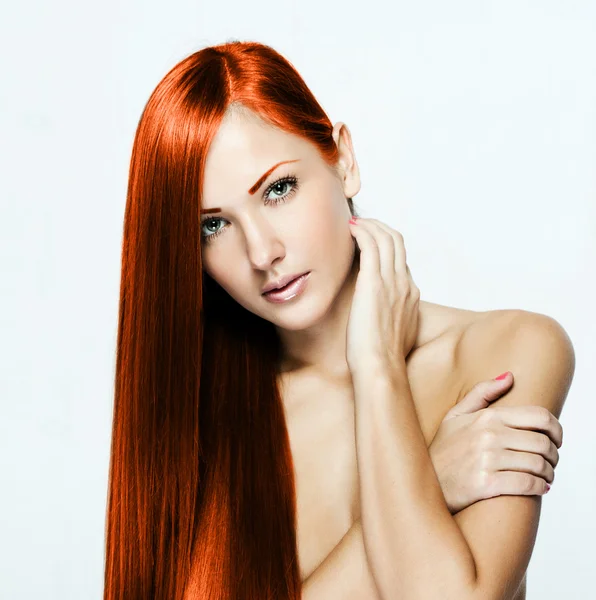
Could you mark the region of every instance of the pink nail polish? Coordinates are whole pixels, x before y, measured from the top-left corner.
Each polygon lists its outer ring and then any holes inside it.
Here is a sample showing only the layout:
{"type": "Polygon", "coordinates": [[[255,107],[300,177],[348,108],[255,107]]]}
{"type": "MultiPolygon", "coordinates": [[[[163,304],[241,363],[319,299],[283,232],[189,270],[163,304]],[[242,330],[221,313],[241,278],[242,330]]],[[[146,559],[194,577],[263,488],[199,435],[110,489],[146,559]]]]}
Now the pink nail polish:
{"type": "Polygon", "coordinates": [[[546,490],[545,494],[549,492],[552,486],[551,485],[547,483],[546,486],[547,489],[546,490]]]}
{"type": "Polygon", "coordinates": [[[495,380],[501,380],[505,379],[509,372],[510,371],[508,371],[504,373],[495,378],[495,380]]]}

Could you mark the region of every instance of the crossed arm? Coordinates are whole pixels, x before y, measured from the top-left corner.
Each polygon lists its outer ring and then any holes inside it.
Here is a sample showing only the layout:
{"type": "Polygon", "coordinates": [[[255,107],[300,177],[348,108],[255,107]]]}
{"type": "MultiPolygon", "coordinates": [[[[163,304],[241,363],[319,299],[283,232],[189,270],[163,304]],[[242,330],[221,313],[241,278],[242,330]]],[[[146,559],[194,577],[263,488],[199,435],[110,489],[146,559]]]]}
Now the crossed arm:
{"type": "MultiPolygon", "coordinates": [[[[335,596],[391,600],[395,598],[446,598],[510,600],[514,597],[524,577],[532,552],[537,532],[541,501],[539,496],[500,496],[477,502],[454,515],[449,514],[443,497],[436,493],[437,480],[424,456],[418,467],[421,471],[412,470],[407,446],[377,445],[368,449],[374,452],[374,466],[361,464],[361,468],[372,469],[402,483],[408,475],[408,493],[395,495],[392,500],[399,508],[397,520],[384,520],[382,530],[374,519],[367,521],[365,513],[326,560],[307,581],[303,590],[303,600],[317,600],[335,596]],[[339,592],[342,582],[355,581],[353,572],[349,577],[341,571],[347,564],[368,566],[358,576],[359,588],[339,592]],[[375,535],[366,537],[366,526],[377,527],[375,535]],[[424,506],[414,500],[424,494],[428,497],[424,506]],[[449,577],[441,582],[441,564],[449,577]],[[353,543],[361,535],[368,543],[353,543]],[[432,572],[432,578],[422,576],[432,572]]],[[[550,317],[522,311],[499,311],[490,322],[471,330],[462,348],[461,357],[465,364],[470,390],[475,383],[509,369],[515,374],[515,386],[494,404],[514,406],[529,405],[543,406],[558,418],[560,414],[572,380],[575,361],[571,342],[560,325],[550,317]]],[[[406,413],[397,420],[392,416],[394,428],[391,438],[409,427],[414,437],[418,435],[406,413]]],[[[387,387],[407,411],[409,398],[398,388],[387,387]]],[[[370,487],[378,501],[377,511],[393,497],[370,487]]],[[[386,435],[392,430],[379,428],[374,433],[386,435]]],[[[369,516],[376,506],[369,501],[369,516]]],[[[366,385],[368,395],[375,388],[366,385]]],[[[359,461],[368,458],[361,452],[359,461]]]]}

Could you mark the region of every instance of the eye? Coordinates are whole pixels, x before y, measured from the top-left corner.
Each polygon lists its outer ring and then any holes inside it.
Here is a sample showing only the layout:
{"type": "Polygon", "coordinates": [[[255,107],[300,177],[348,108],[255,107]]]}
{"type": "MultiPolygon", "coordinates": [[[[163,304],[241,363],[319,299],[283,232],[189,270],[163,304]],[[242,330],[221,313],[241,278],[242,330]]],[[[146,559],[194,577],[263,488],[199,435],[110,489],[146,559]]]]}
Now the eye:
{"type": "MultiPolygon", "coordinates": [[[[298,190],[298,178],[294,175],[289,175],[278,179],[270,184],[263,193],[264,205],[277,204],[284,202],[298,190]],[[269,197],[272,192],[281,195],[269,197]]],[[[215,217],[207,217],[201,221],[202,240],[207,241],[211,241],[225,230],[223,227],[211,233],[206,233],[204,228],[208,225],[212,226],[220,221],[224,221],[226,219],[215,217]]]]}

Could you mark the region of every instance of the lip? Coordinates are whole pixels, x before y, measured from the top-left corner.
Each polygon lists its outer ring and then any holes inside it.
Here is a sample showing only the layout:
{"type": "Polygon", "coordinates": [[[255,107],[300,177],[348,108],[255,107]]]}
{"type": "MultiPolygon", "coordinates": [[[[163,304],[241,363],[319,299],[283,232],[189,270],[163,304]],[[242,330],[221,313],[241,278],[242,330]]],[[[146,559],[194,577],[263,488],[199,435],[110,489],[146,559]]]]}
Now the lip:
{"type": "Polygon", "coordinates": [[[273,290],[262,295],[268,301],[274,303],[284,303],[296,297],[302,293],[307,286],[308,280],[311,272],[307,272],[299,276],[282,290],[273,290]]]}
{"type": "Polygon", "coordinates": [[[266,285],[262,290],[262,295],[266,294],[266,293],[275,289],[283,287],[289,283],[293,280],[298,278],[307,273],[307,272],[291,275],[287,275],[282,277],[276,281],[266,285]]]}

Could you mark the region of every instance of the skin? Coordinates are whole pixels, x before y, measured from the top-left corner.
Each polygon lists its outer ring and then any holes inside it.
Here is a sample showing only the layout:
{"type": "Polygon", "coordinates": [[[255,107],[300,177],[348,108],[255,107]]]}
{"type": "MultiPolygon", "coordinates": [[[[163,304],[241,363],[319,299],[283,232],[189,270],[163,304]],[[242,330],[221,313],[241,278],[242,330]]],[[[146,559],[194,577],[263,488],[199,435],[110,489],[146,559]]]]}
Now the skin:
{"type": "MultiPolygon", "coordinates": [[[[351,377],[346,358],[346,330],[359,267],[359,254],[348,223],[351,215],[347,201],[360,191],[360,176],[348,127],[340,121],[333,128],[333,138],[340,152],[337,164],[329,167],[308,141],[271,126],[244,108],[229,111],[210,147],[206,161],[202,202],[203,236],[218,235],[203,241],[203,269],[241,305],[275,325],[283,346],[281,380],[292,383],[292,393],[283,395],[288,404],[288,423],[299,488],[298,534],[304,582],[326,555],[337,562],[317,570],[318,586],[310,586],[312,600],[325,597],[320,579],[328,573],[330,585],[336,587],[338,569],[344,568],[342,579],[353,590],[360,584],[360,598],[377,598],[363,552],[362,535],[358,530],[357,479],[338,479],[342,474],[356,477],[351,377]],[[286,304],[271,304],[260,294],[264,284],[281,276],[311,271],[307,289],[302,296],[286,304]],[[300,507],[300,497],[315,497],[334,499],[333,510],[316,514],[300,507]],[[296,161],[277,167],[253,194],[248,191],[264,173],[281,161],[296,161]],[[271,183],[290,174],[298,177],[298,185],[281,183],[264,194],[271,183]],[[286,196],[286,202],[266,205],[265,200],[286,196]],[[312,471],[323,456],[328,458],[328,466],[312,471]],[[347,542],[338,546],[338,552],[330,552],[348,530],[347,542]],[[333,469],[340,461],[345,470],[340,473],[333,469]],[[346,576],[357,577],[360,572],[362,581],[350,580],[346,576]],[[303,399],[311,399],[309,408],[303,399]],[[314,442],[313,431],[320,437],[314,442]]],[[[485,314],[446,307],[420,300],[417,336],[408,359],[408,377],[424,438],[429,446],[445,413],[460,400],[472,384],[502,372],[502,365],[488,360],[485,369],[477,349],[504,329],[497,319],[490,319],[497,325],[483,326],[485,314]],[[474,363],[479,367],[465,376],[457,368],[460,353],[466,365],[474,363]],[[479,331],[479,336],[463,335],[467,331],[479,331]],[[466,337],[470,340],[463,346],[459,342],[466,337]]],[[[514,600],[526,597],[524,578],[514,600]]],[[[529,510],[525,503],[513,511],[529,510]]],[[[493,356],[492,348],[484,354],[493,356]]]]}
{"type": "MultiPolygon", "coordinates": [[[[203,241],[203,269],[242,306],[275,325],[284,349],[281,373],[316,373],[340,384],[352,381],[346,358],[346,328],[359,265],[357,247],[349,229],[350,212],[347,199],[356,196],[360,189],[360,176],[349,129],[342,121],[334,125],[333,136],[339,151],[338,164],[332,168],[322,159],[314,146],[301,138],[271,126],[247,109],[228,111],[209,150],[206,161],[202,208],[211,211],[218,208],[222,211],[202,215],[202,230],[205,237],[217,235],[203,241]],[[283,275],[300,273],[311,270],[307,292],[298,299],[285,304],[271,304],[260,293],[265,283],[283,275]],[[281,184],[267,193],[270,200],[289,194],[285,203],[265,205],[263,196],[270,182],[293,173],[298,179],[298,189],[292,193],[293,184],[281,184]],[[295,159],[299,161],[279,166],[254,195],[248,193],[249,188],[275,163],[295,159]]],[[[420,324],[413,350],[437,336],[444,324],[436,318],[441,310],[438,305],[420,301],[420,324]]]]}
{"type": "MultiPolygon", "coordinates": [[[[339,152],[338,164],[331,168],[308,141],[271,126],[246,109],[229,111],[212,143],[206,159],[202,205],[202,231],[205,238],[202,245],[204,270],[244,308],[275,324],[284,351],[280,376],[298,483],[298,530],[303,581],[310,575],[325,556],[329,556],[304,598],[319,586],[312,600],[322,593],[321,580],[329,576],[329,586],[336,586],[338,559],[350,573],[363,573],[361,581],[343,578],[349,588],[363,597],[375,598],[374,585],[366,563],[359,523],[352,403],[352,379],[346,358],[346,331],[359,265],[359,253],[349,225],[351,215],[347,201],[360,191],[360,175],[348,126],[341,122],[335,124],[332,135],[339,152]],[[285,305],[268,303],[260,294],[265,283],[280,276],[311,271],[308,289],[300,298],[285,305]],[[309,510],[308,498],[323,493],[334,506],[335,521],[309,510]],[[272,181],[291,174],[298,178],[298,189],[292,193],[293,185],[282,184],[267,193],[270,200],[288,193],[287,202],[266,205],[264,195],[272,181]],[[248,191],[265,172],[281,161],[299,159],[274,170],[253,196],[248,191]],[[325,413],[315,406],[305,407],[304,397],[325,397],[325,413]],[[338,464],[349,465],[347,480],[328,476],[338,464]],[[345,538],[354,542],[332,551],[347,530],[353,533],[345,538]],[[313,439],[313,422],[317,421],[317,433],[313,439]]],[[[439,370],[431,348],[423,357],[419,351],[431,347],[454,322],[452,309],[420,300],[417,337],[408,362],[414,395],[421,405],[432,405],[425,397],[437,392],[426,384],[429,359],[435,373],[439,370]]],[[[430,442],[446,409],[420,414],[423,428],[430,442]]],[[[456,331],[477,314],[470,311],[459,311],[456,331]]],[[[434,377],[442,392],[455,385],[440,377],[434,377]]],[[[447,355],[452,344],[439,341],[440,352],[447,355]]]]}

